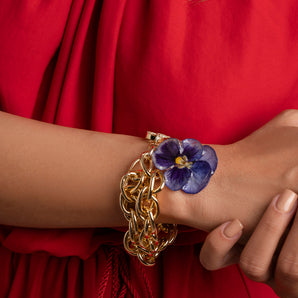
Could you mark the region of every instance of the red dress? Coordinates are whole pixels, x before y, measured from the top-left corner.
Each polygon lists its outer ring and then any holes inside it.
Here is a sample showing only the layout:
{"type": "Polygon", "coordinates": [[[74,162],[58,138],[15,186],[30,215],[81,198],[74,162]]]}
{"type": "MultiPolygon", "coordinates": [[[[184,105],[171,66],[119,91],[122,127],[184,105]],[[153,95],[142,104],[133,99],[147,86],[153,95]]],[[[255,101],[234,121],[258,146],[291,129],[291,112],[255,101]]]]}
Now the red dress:
{"type": "MultiPolygon", "coordinates": [[[[197,0],[58,0],[0,1],[0,110],[26,117],[72,127],[143,136],[147,130],[158,131],[179,138],[193,137],[204,143],[229,143],[244,137],[286,108],[298,108],[298,2],[294,0],[275,1],[267,0],[208,0],[201,3],[197,0]]],[[[180,233],[175,245],[166,250],[153,268],[145,268],[123,251],[121,243],[124,233],[111,229],[37,230],[2,226],[0,230],[0,297],[58,297],[196,297],[277,297],[269,287],[248,280],[236,266],[213,272],[204,271],[199,262],[198,255],[205,234],[198,231],[180,233]]]]}

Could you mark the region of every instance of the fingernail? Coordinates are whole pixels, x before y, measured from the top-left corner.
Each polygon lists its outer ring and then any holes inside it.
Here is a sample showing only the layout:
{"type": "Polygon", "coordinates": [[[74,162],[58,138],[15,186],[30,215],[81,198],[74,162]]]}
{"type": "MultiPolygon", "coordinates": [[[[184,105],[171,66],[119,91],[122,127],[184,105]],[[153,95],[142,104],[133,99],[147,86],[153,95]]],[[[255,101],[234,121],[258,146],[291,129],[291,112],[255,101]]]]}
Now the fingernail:
{"type": "Polygon", "coordinates": [[[230,222],[224,227],[223,234],[228,238],[233,238],[239,234],[243,230],[243,226],[241,222],[237,219],[234,219],[234,220],[230,222]]]}
{"type": "Polygon", "coordinates": [[[276,203],[276,207],[279,211],[284,212],[290,212],[294,207],[297,199],[297,195],[293,191],[286,189],[288,190],[286,190],[280,194],[276,203]]]}

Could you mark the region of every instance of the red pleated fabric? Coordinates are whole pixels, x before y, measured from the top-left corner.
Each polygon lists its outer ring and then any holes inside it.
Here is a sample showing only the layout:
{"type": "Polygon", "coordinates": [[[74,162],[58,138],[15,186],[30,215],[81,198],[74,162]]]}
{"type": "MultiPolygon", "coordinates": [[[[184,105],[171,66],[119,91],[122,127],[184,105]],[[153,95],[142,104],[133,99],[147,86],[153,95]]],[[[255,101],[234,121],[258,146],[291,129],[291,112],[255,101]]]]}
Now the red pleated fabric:
{"type": "MultiPolygon", "coordinates": [[[[298,108],[298,2],[294,0],[275,1],[265,0],[210,0],[201,2],[194,0],[181,1],[171,0],[24,0],[20,1],[0,1],[0,109],[6,112],[51,123],[72,127],[143,136],[147,130],[158,131],[179,138],[194,137],[205,143],[227,144],[244,137],[286,108],[298,108]]],[[[124,252],[121,244],[123,232],[111,229],[38,230],[2,226],[0,230],[0,297],[16,298],[21,297],[207,297],[277,297],[269,287],[248,280],[236,266],[213,272],[204,271],[199,262],[198,255],[205,234],[199,231],[184,231],[179,234],[175,245],[168,248],[153,268],[146,268],[124,252]]]]}

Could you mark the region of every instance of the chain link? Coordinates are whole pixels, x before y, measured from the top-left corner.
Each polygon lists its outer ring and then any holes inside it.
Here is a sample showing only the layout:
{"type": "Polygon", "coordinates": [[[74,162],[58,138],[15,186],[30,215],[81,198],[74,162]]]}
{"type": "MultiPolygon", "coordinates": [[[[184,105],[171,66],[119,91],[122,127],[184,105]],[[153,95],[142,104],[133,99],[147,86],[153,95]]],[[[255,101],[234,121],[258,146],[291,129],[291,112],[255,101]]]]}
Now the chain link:
{"type": "Polygon", "coordinates": [[[123,243],[127,252],[137,257],[144,265],[151,266],[155,264],[155,260],[163,249],[174,242],[177,234],[177,226],[174,224],[156,224],[155,221],[159,214],[159,206],[157,198],[157,193],[161,191],[165,185],[165,181],[163,173],[154,167],[152,160],[152,154],[156,146],[169,136],[148,132],[146,137],[149,141],[151,150],[142,154],[140,158],[134,161],[127,174],[122,177],[120,185],[121,192],[120,197],[120,205],[125,217],[129,222],[129,228],[124,237],[123,243]]]}

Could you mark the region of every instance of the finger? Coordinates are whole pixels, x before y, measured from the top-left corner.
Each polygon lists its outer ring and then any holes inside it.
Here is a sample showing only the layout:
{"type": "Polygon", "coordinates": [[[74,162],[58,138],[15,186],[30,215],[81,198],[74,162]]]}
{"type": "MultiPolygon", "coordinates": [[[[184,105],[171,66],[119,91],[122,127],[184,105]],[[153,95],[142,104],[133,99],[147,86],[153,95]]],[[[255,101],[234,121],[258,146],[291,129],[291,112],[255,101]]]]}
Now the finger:
{"type": "Polygon", "coordinates": [[[282,248],[278,258],[275,273],[275,286],[278,294],[283,294],[279,296],[294,297],[298,297],[298,214],[297,212],[291,228],[285,241],[282,248]]]}
{"type": "Polygon", "coordinates": [[[275,197],[267,209],[251,237],[244,248],[240,258],[240,266],[247,276],[256,281],[264,282],[269,280],[271,275],[270,268],[274,253],[278,245],[280,239],[294,214],[297,204],[297,195],[293,192],[289,190],[285,190],[281,195],[275,197]]]}
{"type": "Polygon", "coordinates": [[[211,270],[216,270],[238,262],[240,254],[240,250],[234,246],[239,239],[242,234],[243,226],[239,220],[235,218],[235,220],[227,222],[221,225],[211,232],[210,232],[205,241],[202,247],[200,254],[200,262],[206,269],[211,270]]]}

